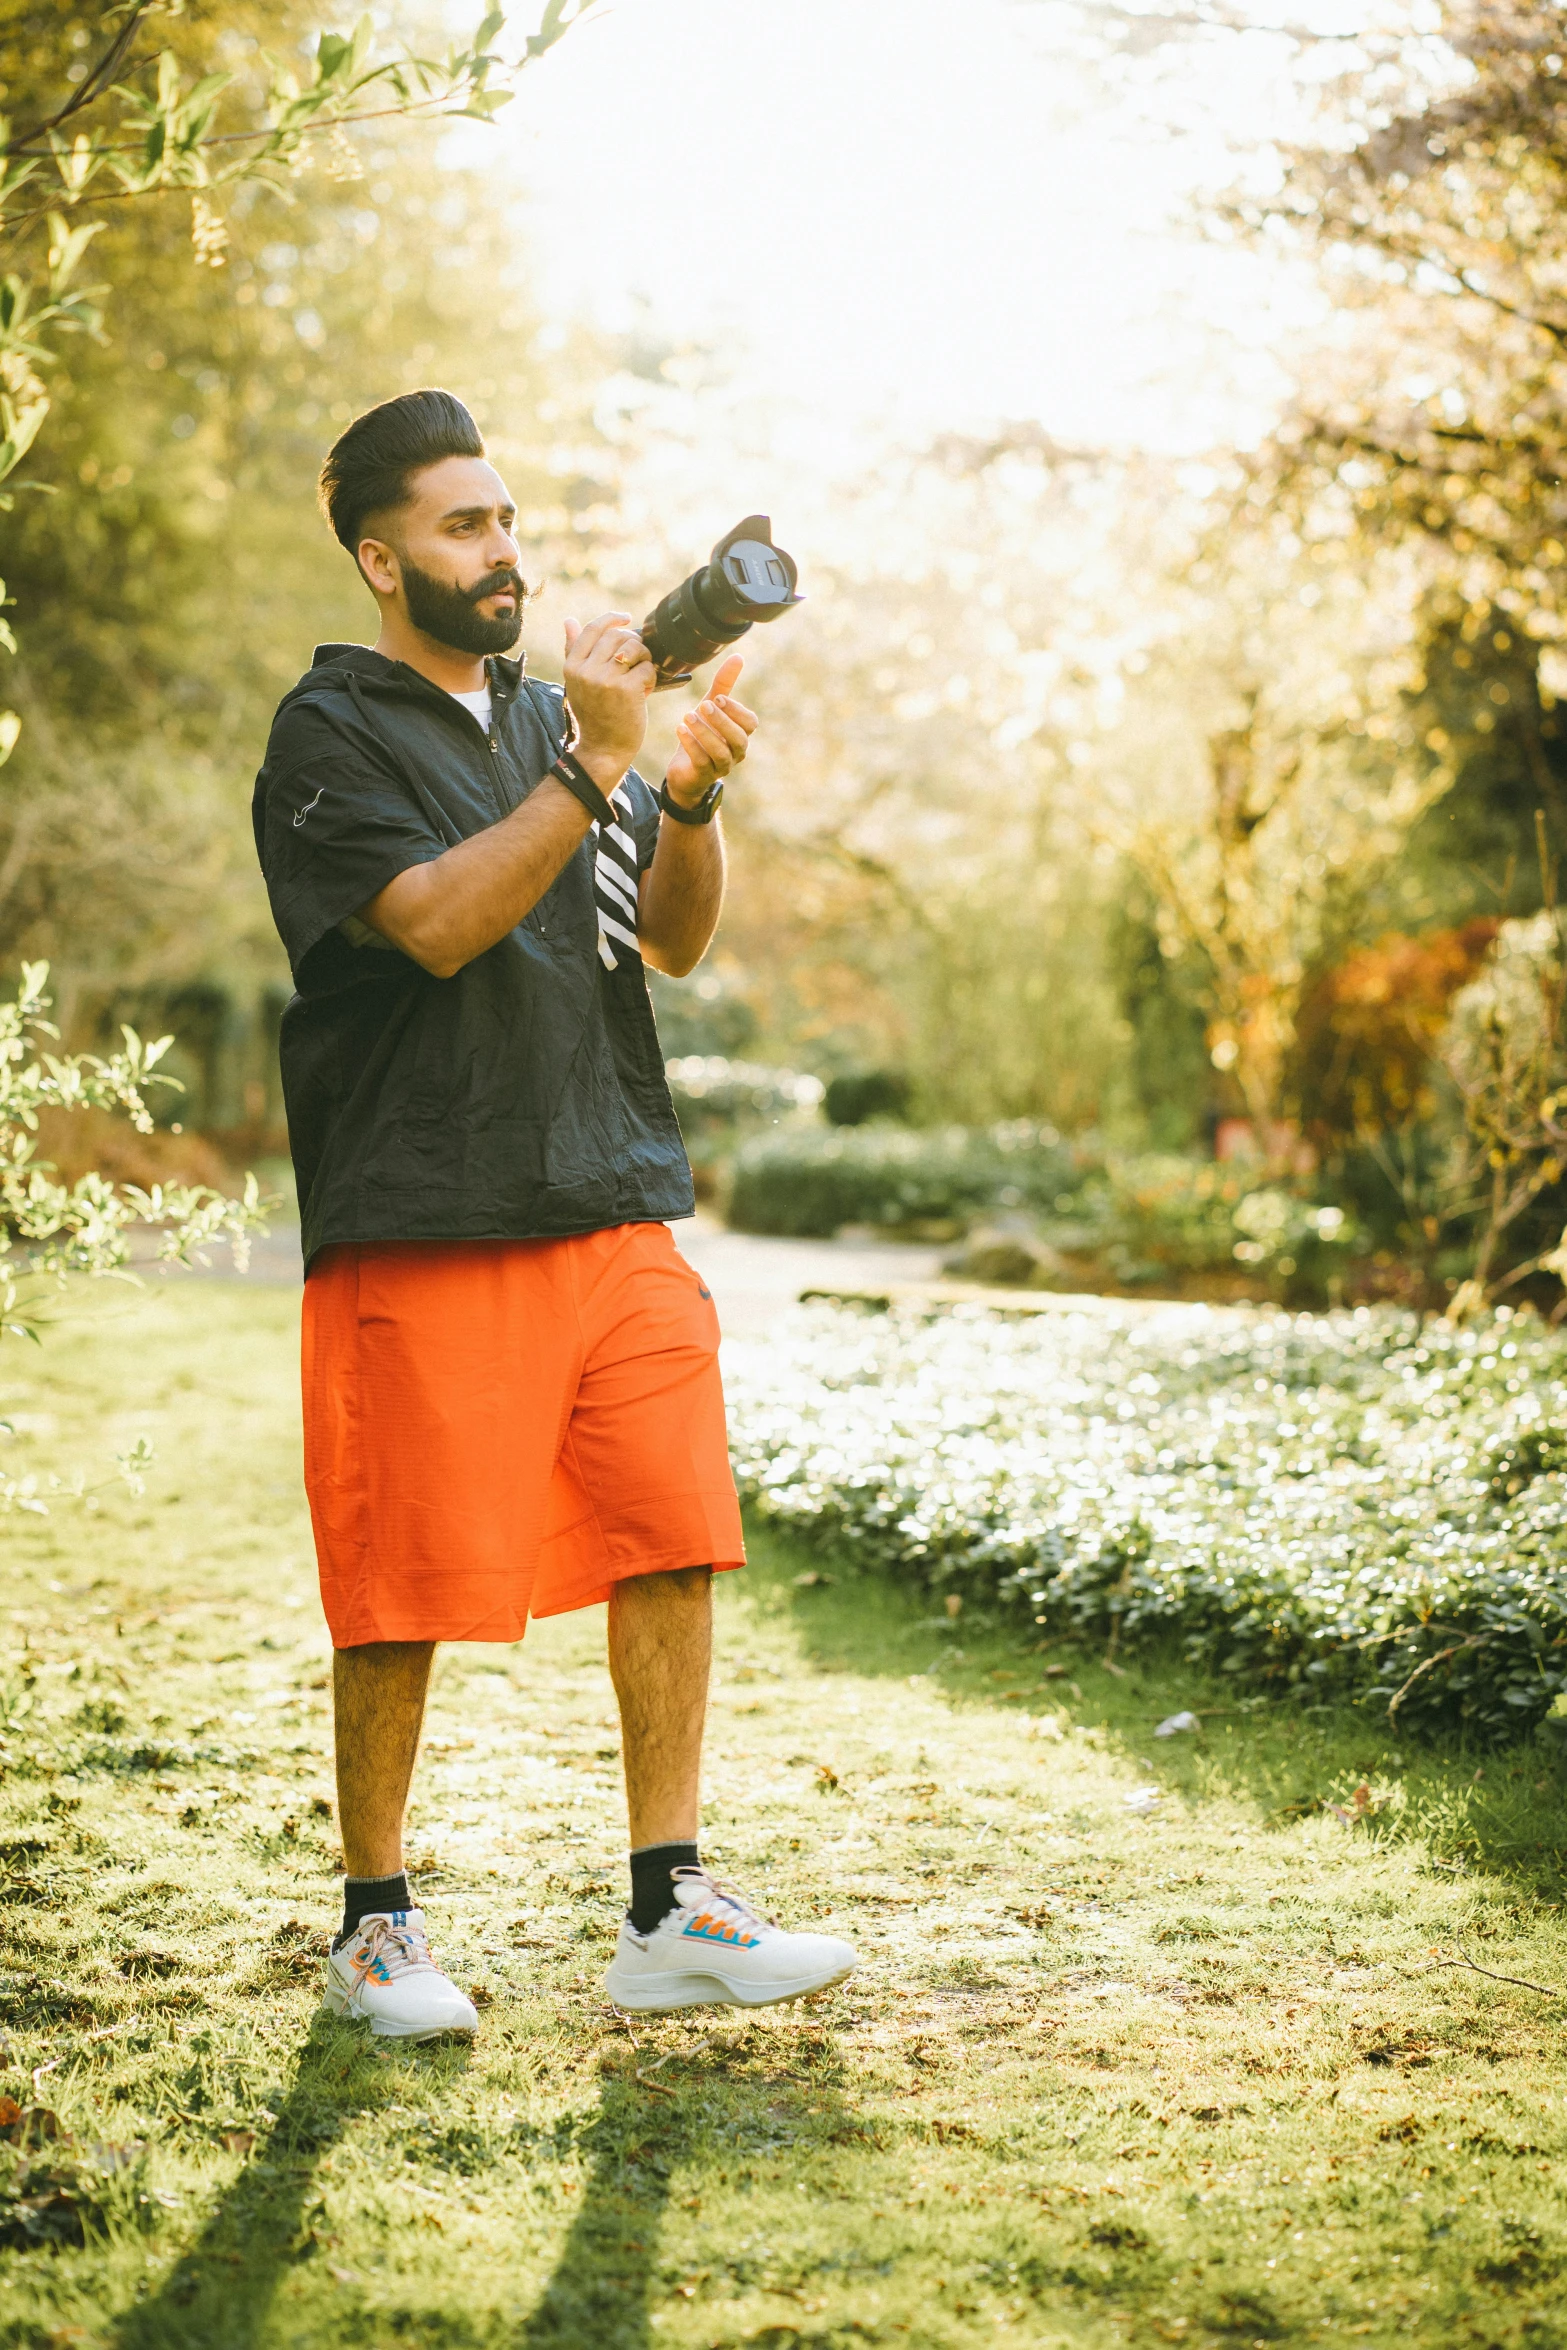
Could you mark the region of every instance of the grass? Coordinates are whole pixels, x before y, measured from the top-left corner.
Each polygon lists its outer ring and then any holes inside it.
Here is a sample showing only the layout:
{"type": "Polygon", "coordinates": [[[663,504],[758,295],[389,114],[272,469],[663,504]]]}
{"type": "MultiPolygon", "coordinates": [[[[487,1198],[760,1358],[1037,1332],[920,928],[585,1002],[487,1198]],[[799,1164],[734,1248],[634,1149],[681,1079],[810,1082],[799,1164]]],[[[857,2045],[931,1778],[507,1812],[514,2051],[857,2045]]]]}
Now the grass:
{"type": "Polygon", "coordinates": [[[0,1795],[0,2093],[0,2125],[0,2343],[7,2350],[312,2350],[316,2344],[527,2350],[836,2350],[880,2346],[1360,2343],[1565,2344],[1567,2092],[1562,2002],[1449,1965],[1443,1954],[1567,1990],[1561,1778],[1551,1734],[1503,1756],[1402,1750],[1360,1716],[1246,1707],[1173,1661],[1113,1672],[1059,1642],[1037,1654],[1004,1629],[763,1538],[751,1569],[724,1588],[708,1840],[716,1861],[791,1918],[850,1931],[865,1955],[859,1976],[812,2008],[621,2023],[598,1996],[624,1867],[615,1734],[596,1614],[541,1626],[524,1647],[443,1654],[412,1842],[440,1951],[488,1999],[474,2050],[380,2051],[314,2013],[335,1868],[322,1633],[298,1480],[291,1297],[192,1281],[117,1298],[0,1367],[21,1426],[11,1465],[89,1476],[144,1431],[159,1449],[147,1491],[10,1519],[0,1795]],[[1156,1741],[1160,1717],[1198,1710],[1203,1730],[1156,1741]]]}

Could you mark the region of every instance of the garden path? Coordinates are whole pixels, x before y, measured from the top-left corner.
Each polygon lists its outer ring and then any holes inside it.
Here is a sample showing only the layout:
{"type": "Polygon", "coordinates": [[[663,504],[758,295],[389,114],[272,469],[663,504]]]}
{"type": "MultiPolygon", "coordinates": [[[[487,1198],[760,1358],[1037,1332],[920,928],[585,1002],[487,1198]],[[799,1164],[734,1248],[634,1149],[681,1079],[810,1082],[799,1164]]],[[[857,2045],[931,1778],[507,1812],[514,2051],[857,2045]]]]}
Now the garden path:
{"type": "MultiPolygon", "coordinates": [[[[678,1245],[714,1289],[726,1335],[747,1339],[764,1335],[771,1323],[809,1287],[869,1288],[882,1283],[916,1283],[936,1278],[945,1249],[861,1240],[823,1240],[759,1237],[730,1231],[707,1214],[673,1226],[678,1245]]],[[[299,1225],[281,1219],[253,1247],[250,1272],[237,1277],[225,1252],[214,1252],[210,1265],[192,1269],[198,1276],[270,1287],[298,1288],[301,1279],[299,1225]]]]}

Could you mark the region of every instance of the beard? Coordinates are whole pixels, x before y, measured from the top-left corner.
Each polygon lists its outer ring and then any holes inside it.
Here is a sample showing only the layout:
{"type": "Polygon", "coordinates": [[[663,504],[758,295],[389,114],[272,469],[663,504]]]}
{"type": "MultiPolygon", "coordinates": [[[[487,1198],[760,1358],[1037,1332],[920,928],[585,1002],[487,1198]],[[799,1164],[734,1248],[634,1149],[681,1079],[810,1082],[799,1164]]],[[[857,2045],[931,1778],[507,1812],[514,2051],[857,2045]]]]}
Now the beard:
{"type": "Polygon", "coordinates": [[[400,562],[408,615],[416,627],[437,642],[463,653],[481,657],[508,653],[521,633],[522,615],[527,592],[519,574],[513,567],[489,574],[475,588],[461,588],[442,581],[418,567],[405,555],[400,562]],[[487,618],[476,608],[484,599],[509,588],[516,596],[516,611],[487,618]]]}

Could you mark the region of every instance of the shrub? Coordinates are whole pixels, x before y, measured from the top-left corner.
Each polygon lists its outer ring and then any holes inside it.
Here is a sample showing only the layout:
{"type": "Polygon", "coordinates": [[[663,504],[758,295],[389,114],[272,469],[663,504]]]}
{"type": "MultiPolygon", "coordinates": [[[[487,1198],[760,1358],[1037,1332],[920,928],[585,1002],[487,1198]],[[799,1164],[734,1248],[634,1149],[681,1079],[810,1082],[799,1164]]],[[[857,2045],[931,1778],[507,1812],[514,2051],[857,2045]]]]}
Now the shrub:
{"type": "Polygon", "coordinates": [[[911,1106],[912,1090],[907,1074],[893,1070],[875,1069],[865,1071],[840,1073],[827,1083],[824,1107],[829,1124],[839,1127],[854,1127],[879,1119],[906,1120],[911,1106]]]}
{"type": "Polygon", "coordinates": [[[1257,1168],[1152,1155],[1108,1159],[1097,1176],[1085,1184],[1078,1206],[1078,1245],[1102,1256],[1119,1281],[1130,1286],[1172,1275],[1239,1271],[1266,1280],[1277,1294],[1294,1302],[1324,1302],[1343,1271],[1356,1230],[1341,1207],[1317,1202],[1290,1185],[1266,1180],[1257,1168]]]}
{"type": "Polygon", "coordinates": [[[1327,1302],[1357,1243],[1356,1223],[1340,1206],[1315,1201],[1290,1185],[1266,1181],[1257,1169],[1164,1155],[1098,1157],[1066,1145],[1053,1129],[1026,1124],[917,1132],[885,1128],[838,1130],[803,1124],[792,1131],[755,1137],[736,1156],[729,1213],[736,1228],[770,1234],[825,1237],[845,1225],[959,1229],[999,1213],[1032,1224],[1044,1241],[1070,1257],[1093,1260],[1105,1276],[1122,1285],[1156,1284],[1173,1276],[1222,1272],[1253,1277],[1290,1302],[1327,1302]]]}
{"type": "Polygon", "coordinates": [[[819,1078],[787,1069],[735,1060],[719,1055],[687,1055],[666,1062],[666,1075],[683,1130],[777,1119],[796,1112],[816,1110],[822,1102],[824,1089],[819,1078]]]}
{"type": "Polygon", "coordinates": [[[953,1229],[986,1210],[1067,1205],[1079,1179],[1071,1152],[1053,1129],[1022,1122],[988,1129],[950,1128],[920,1133],[888,1127],[829,1129],[813,1126],[758,1137],[743,1146],[736,1158],[729,1208],[730,1222],[743,1231],[794,1236],[829,1236],[848,1223],[895,1228],[934,1223],[953,1229]]]}
{"type": "Polygon", "coordinates": [[[1504,1313],[1461,1329],[1381,1308],[1319,1316],[1174,1307],[1156,1315],[1108,1303],[1009,1320],[972,1307],[941,1316],[869,1316],[823,1308],[728,1365],[737,1476],[750,1506],[863,1564],[999,1605],[1019,1617],[1122,1646],[1175,1634],[1193,1662],[1295,1703],[1332,1694],[1371,1704],[1408,1727],[1467,1727],[1491,1739],[1521,1732],[1567,1699],[1567,1337],[1504,1313]]]}
{"type": "MultiPolygon", "coordinates": [[[[129,1028],[122,1030],[123,1049],[107,1057],[57,1053],[58,1033],[48,1019],[47,963],[23,964],[19,994],[0,1006],[0,1336],[38,1335],[43,1297],[75,1271],[101,1277],[127,1265],[135,1227],[157,1229],[161,1261],[187,1261],[205,1246],[226,1239],[242,1266],[250,1235],[262,1222],[263,1203],[254,1176],[248,1176],[240,1200],[201,1184],[117,1182],[94,1169],[67,1183],[53,1164],[38,1154],[41,1117],[79,1119],[84,1113],[115,1112],[142,1138],[154,1133],[146,1094],[167,1081],[156,1068],[173,1039],[145,1043],[129,1028]]],[[[9,1500],[21,1489],[8,1479],[0,1489],[9,1500]]]]}

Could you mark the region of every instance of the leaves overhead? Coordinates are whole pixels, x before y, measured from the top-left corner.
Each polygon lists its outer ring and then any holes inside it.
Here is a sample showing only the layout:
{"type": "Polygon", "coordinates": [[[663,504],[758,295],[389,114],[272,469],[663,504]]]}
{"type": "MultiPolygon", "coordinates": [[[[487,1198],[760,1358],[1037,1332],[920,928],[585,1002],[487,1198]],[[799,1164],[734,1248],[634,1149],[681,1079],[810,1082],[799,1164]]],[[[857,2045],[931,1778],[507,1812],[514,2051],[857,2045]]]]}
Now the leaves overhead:
{"type": "MultiPolygon", "coordinates": [[[[221,10],[199,27],[194,58],[172,38],[182,11],[167,0],[133,0],[87,27],[51,24],[32,58],[33,75],[56,91],[35,116],[0,118],[0,480],[11,480],[50,412],[48,374],[65,337],[101,334],[109,283],[82,281],[83,264],[105,225],[100,208],[133,199],[185,194],[192,203],[192,234],[197,260],[222,265],[227,235],[213,199],[250,182],[287,187],[325,143],[387,118],[488,120],[511,98],[518,73],[556,44],[594,0],[550,0],[538,27],[509,61],[498,45],[507,25],[503,9],[488,10],[471,41],[439,57],[382,48],[369,13],[346,35],[322,31],[305,72],[263,52],[259,77],[211,61],[232,29],[221,10]]],[[[10,753],[17,729],[0,738],[0,762],[10,753]]]]}

